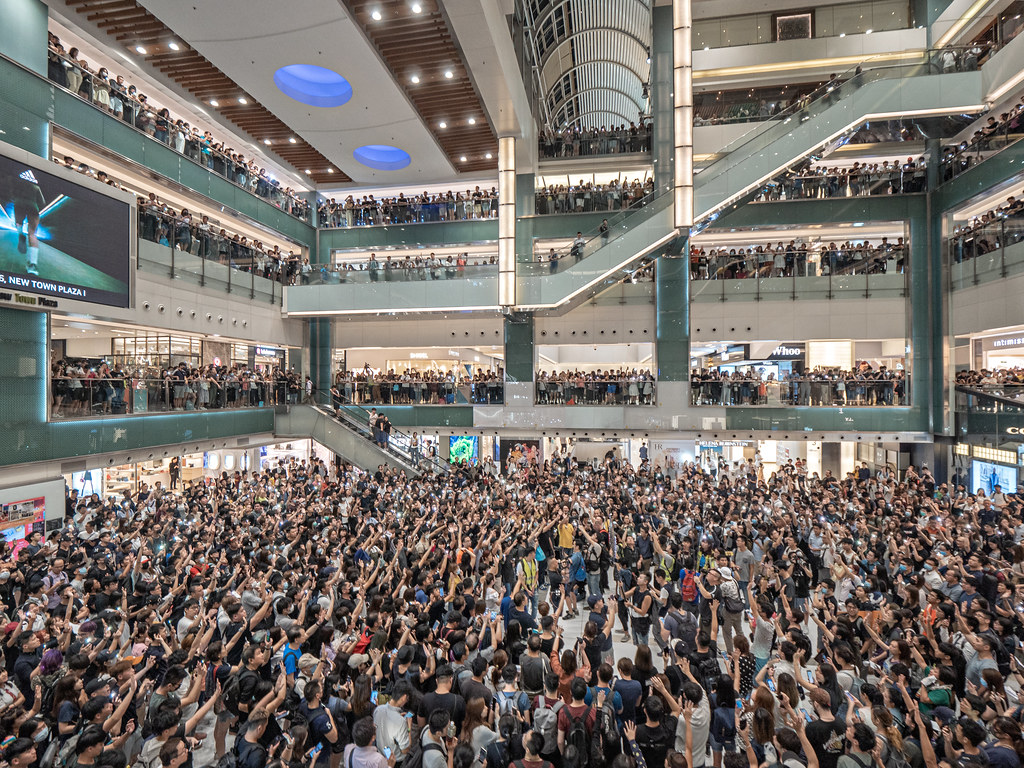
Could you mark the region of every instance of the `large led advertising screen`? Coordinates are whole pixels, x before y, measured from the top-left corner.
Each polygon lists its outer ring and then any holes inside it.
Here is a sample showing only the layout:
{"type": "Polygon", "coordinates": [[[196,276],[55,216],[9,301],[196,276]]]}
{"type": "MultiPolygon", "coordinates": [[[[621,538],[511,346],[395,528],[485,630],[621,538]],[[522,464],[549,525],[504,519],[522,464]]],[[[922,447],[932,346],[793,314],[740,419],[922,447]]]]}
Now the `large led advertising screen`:
{"type": "Polygon", "coordinates": [[[15,159],[0,155],[0,291],[48,296],[122,307],[130,305],[131,204],[15,159]]]}

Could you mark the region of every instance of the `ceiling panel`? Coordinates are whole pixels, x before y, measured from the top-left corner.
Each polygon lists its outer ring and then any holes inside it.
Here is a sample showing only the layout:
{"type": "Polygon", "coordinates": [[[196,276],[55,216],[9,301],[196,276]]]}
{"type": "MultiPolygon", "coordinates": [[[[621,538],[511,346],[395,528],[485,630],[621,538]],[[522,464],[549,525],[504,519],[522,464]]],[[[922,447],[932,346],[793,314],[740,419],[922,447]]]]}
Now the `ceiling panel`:
{"type": "MultiPolygon", "coordinates": [[[[334,166],[358,184],[417,184],[452,178],[457,172],[481,170],[477,158],[491,152],[490,167],[496,167],[496,141],[479,101],[474,99],[475,109],[467,106],[475,95],[459,57],[445,55],[443,65],[453,70],[450,80],[437,67],[441,51],[450,54],[451,41],[433,3],[422,3],[425,30],[417,36],[418,23],[401,18],[399,6],[409,13],[410,4],[381,1],[380,9],[392,8],[394,15],[382,14],[381,41],[389,50],[400,43],[409,54],[407,62],[422,69],[418,101],[425,112],[424,118],[400,81],[405,71],[393,72],[362,29],[372,10],[358,23],[340,0],[304,0],[299,4],[282,3],[277,0],[220,0],[215,3],[192,4],[174,0],[141,0],[148,10],[189,41],[191,46],[289,127],[334,166]],[[312,64],[333,70],[348,80],[354,95],[345,105],[329,108],[311,107],[294,100],[277,89],[272,78],[280,67],[293,64],[312,64]],[[410,166],[389,172],[367,168],[354,160],[353,151],[367,144],[395,145],[412,155],[410,166]],[[442,118],[449,128],[438,127],[442,118]],[[490,146],[481,136],[490,136],[490,146]],[[477,125],[467,124],[471,116],[477,125]]],[[[337,174],[330,178],[318,177],[317,182],[339,187],[337,174]]],[[[208,93],[217,85],[199,81],[195,87],[208,93]]],[[[231,105],[231,115],[242,111],[231,105]]]]}
{"type": "Polygon", "coordinates": [[[142,58],[150,65],[205,102],[218,101],[219,107],[211,106],[257,141],[271,140],[267,148],[302,174],[308,168],[313,182],[322,183],[348,180],[347,176],[335,168],[333,173],[327,173],[333,164],[322,154],[297,135],[283,122],[190,45],[179,31],[174,30],[133,0],[66,0],[67,7],[82,15],[116,41],[142,58]],[[173,41],[180,49],[174,52],[168,45],[173,41]],[[246,105],[238,103],[239,96],[246,98],[246,105]],[[138,52],[140,46],[146,50],[145,55],[138,52]]]}

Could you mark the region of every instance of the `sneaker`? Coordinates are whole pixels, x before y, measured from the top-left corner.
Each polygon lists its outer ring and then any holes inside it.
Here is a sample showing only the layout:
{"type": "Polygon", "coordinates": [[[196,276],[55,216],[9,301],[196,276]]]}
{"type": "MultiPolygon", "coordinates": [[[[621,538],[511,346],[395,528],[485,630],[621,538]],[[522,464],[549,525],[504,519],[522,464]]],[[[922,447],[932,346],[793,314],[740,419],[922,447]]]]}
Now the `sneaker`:
{"type": "Polygon", "coordinates": [[[18,251],[23,254],[27,253],[27,235],[24,233],[20,233],[18,241],[18,251]]]}
{"type": "Polygon", "coordinates": [[[31,263],[27,263],[26,268],[27,273],[31,275],[38,275],[38,269],[36,265],[31,263]]]}

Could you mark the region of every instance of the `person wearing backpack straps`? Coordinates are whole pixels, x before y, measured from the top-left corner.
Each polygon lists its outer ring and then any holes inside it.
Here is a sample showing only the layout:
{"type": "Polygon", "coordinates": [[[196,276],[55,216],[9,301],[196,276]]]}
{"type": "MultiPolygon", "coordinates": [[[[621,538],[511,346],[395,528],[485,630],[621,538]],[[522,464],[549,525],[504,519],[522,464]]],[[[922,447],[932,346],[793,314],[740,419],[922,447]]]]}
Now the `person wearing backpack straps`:
{"type": "Polygon", "coordinates": [[[374,741],[375,731],[373,720],[369,717],[364,717],[354,723],[352,729],[353,742],[345,746],[342,762],[342,768],[387,768],[395,765],[396,756],[393,752],[390,758],[386,756],[377,749],[374,741]]]}
{"type": "Polygon", "coordinates": [[[585,704],[587,689],[586,682],[580,678],[574,678],[570,686],[571,702],[558,712],[558,747],[562,755],[564,768],[583,768],[589,764],[590,747],[593,741],[594,730],[596,721],[596,711],[585,704]]]}
{"type": "Polygon", "coordinates": [[[533,716],[534,730],[543,736],[543,745],[540,754],[543,759],[555,762],[559,755],[558,730],[558,715],[566,704],[558,695],[559,679],[555,673],[550,673],[545,676],[544,693],[536,697],[533,703],[533,716]]]}
{"type": "Polygon", "coordinates": [[[528,731],[522,738],[522,742],[525,754],[523,758],[519,760],[515,760],[510,763],[511,768],[553,768],[551,763],[543,759],[540,755],[540,750],[543,744],[543,738],[535,731],[528,731]]]}
{"type": "Polygon", "coordinates": [[[839,757],[836,768],[875,768],[880,762],[880,747],[874,732],[871,727],[864,723],[859,722],[849,724],[846,729],[846,737],[849,743],[848,751],[839,757]]]}

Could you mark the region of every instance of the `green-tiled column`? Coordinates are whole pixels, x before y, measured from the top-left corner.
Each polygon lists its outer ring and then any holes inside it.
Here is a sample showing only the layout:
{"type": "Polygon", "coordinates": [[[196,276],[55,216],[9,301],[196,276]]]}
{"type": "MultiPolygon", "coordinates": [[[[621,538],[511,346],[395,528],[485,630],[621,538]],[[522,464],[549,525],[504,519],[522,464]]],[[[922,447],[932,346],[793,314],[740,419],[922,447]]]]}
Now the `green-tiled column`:
{"type": "Polygon", "coordinates": [[[309,374],[312,378],[315,386],[320,393],[329,391],[332,380],[332,363],[333,345],[332,341],[333,321],[328,318],[313,318],[308,321],[309,351],[309,374]]]}
{"type": "Polygon", "coordinates": [[[527,314],[506,315],[504,327],[505,333],[505,346],[506,380],[510,382],[527,383],[533,381],[534,365],[534,316],[527,314]]]}
{"type": "Polygon", "coordinates": [[[655,184],[660,188],[673,183],[674,136],[673,131],[673,17],[671,4],[653,7],[653,25],[650,84],[653,118],[652,157],[655,184]]]}
{"type": "Polygon", "coordinates": [[[531,173],[516,174],[516,254],[517,262],[528,262],[533,260],[533,243],[535,236],[535,229],[533,216],[536,211],[535,194],[536,186],[535,175],[531,173]]]}
{"type": "Polygon", "coordinates": [[[672,252],[682,254],[678,256],[663,256],[656,262],[656,356],[659,381],[685,382],[688,378],[689,368],[689,342],[688,261],[686,257],[688,240],[684,237],[677,240],[673,245],[672,252]]]}

